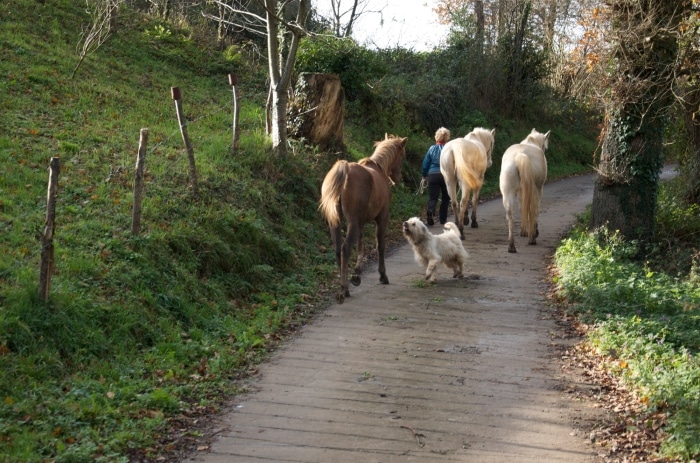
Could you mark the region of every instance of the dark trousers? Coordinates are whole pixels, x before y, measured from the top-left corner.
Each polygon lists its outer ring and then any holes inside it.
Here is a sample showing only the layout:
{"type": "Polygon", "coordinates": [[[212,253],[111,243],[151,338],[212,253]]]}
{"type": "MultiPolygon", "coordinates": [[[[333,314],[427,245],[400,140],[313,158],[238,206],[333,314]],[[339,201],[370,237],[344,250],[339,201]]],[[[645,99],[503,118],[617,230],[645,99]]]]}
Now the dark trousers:
{"type": "Polygon", "coordinates": [[[440,223],[443,224],[446,222],[450,204],[450,200],[444,178],[440,172],[429,174],[427,178],[428,185],[429,199],[427,209],[435,215],[435,212],[438,200],[441,195],[441,201],[438,218],[440,223]]]}

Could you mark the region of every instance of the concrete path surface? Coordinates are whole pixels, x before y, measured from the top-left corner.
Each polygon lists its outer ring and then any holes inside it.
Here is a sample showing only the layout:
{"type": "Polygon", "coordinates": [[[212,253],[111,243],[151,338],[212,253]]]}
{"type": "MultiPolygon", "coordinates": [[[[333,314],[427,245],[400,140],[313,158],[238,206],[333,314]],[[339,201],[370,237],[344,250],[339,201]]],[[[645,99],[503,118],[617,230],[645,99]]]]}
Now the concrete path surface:
{"type": "MultiPolygon", "coordinates": [[[[588,175],[546,184],[540,211],[538,245],[528,247],[526,238],[516,237],[517,254],[508,254],[505,214],[500,198],[485,202],[479,206],[479,229],[465,228],[464,245],[470,256],[465,279],[452,279],[450,270],[440,267],[436,285],[422,285],[423,270],[415,262],[411,248],[406,243],[387,256],[387,272],[391,285],[379,285],[376,264],[365,270],[361,286],[352,288],[344,304],[329,307],[272,356],[249,386],[251,392],[238,398],[231,411],[215,418],[218,428],[208,450],[195,453],[189,463],[260,462],[348,463],[353,462],[466,462],[571,463],[596,461],[596,455],[577,424],[595,412],[562,392],[572,379],[563,375],[551,344],[556,325],[546,310],[545,266],[559,239],[592,200],[594,176],[588,175]]],[[[430,229],[439,234],[443,227],[436,225],[430,229]]]]}

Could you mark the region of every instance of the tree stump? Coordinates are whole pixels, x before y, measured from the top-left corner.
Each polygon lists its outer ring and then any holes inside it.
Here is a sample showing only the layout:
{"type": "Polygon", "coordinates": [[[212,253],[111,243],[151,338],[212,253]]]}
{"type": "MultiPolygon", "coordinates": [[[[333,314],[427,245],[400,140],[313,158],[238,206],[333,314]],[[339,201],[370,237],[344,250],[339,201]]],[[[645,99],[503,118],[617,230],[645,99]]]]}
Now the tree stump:
{"type": "Polygon", "coordinates": [[[288,136],[298,139],[304,138],[324,151],[343,149],[344,109],[344,93],[339,76],[332,74],[310,73],[302,73],[299,78],[295,90],[295,95],[290,103],[288,111],[288,136]]]}

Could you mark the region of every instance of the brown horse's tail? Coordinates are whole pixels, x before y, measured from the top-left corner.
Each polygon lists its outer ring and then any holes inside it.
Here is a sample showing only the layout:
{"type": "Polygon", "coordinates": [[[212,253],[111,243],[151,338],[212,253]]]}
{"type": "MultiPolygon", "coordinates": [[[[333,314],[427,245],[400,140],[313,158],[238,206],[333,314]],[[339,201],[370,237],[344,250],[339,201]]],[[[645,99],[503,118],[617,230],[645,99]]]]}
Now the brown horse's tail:
{"type": "Polygon", "coordinates": [[[337,226],[340,222],[340,217],[339,206],[341,197],[341,193],[346,181],[348,173],[349,163],[344,160],[337,161],[326,175],[321,187],[321,196],[319,208],[322,214],[330,226],[337,226]]]}
{"type": "Polygon", "coordinates": [[[537,219],[539,205],[538,190],[536,186],[531,164],[530,159],[526,154],[518,154],[516,157],[516,163],[519,172],[521,184],[521,195],[520,195],[522,223],[527,227],[528,236],[532,239],[535,237],[536,217],[537,219]]]}

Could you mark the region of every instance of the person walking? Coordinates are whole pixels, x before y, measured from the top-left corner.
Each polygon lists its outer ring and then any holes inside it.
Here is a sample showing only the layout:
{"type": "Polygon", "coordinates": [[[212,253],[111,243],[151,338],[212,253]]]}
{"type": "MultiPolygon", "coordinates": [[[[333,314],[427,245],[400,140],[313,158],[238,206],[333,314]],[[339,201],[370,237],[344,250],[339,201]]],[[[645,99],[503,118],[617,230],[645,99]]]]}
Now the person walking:
{"type": "Polygon", "coordinates": [[[422,178],[427,181],[429,196],[427,207],[427,224],[431,226],[434,224],[436,206],[439,198],[441,201],[438,218],[441,224],[446,224],[450,201],[449,196],[444,178],[440,170],[440,157],[444,144],[448,142],[450,138],[450,131],[444,127],[440,127],[436,132],[434,137],[436,143],[429,148],[422,163],[422,178]]]}

